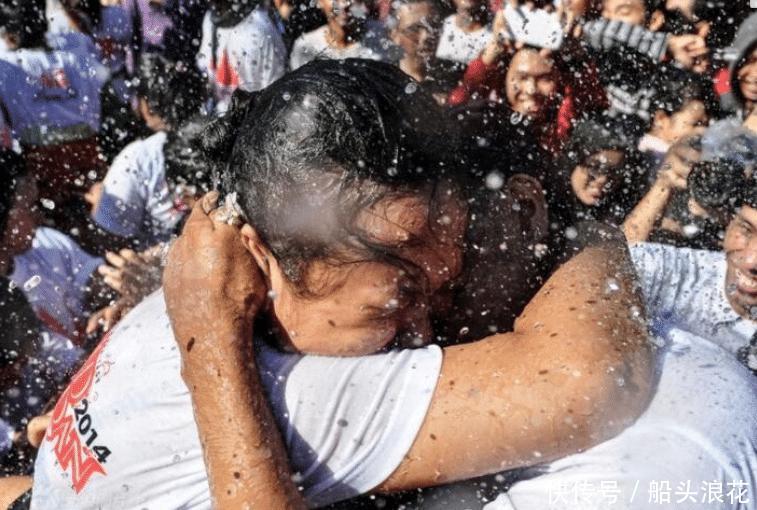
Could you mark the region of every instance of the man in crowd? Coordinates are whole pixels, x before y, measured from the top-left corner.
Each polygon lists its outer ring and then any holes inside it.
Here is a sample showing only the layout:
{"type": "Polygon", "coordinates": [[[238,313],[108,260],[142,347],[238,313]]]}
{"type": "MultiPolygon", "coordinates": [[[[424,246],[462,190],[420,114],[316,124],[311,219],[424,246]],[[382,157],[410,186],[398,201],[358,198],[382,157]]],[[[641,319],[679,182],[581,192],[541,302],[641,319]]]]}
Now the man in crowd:
{"type": "MultiPolygon", "coordinates": [[[[374,158],[342,162],[348,172],[365,168],[369,179],[384,179],[382,158],[395,158],[404,166],[389,174],[385,186],[441,149],[425,137],[442,126],[400,122],[402,135],[392,131],[398,119],[417,119],[415,108],[433,111],[429,100],[408,106],[398,74],[368,63],[310,65],[265,93],[253,109],[230,121],[218,148],[225,153],[232,147],[233,188],[243,190],[241,201],[245,215],[262,229],[198,226],[212,224],[199,208],[189,223],[201,235],[183,241],[183,256],[167,276],[169,304],[185,368],[189,394],[178,377],[179,356],[169,329],[136,346],[128,331],[150,324],[163,331],[162,296],[159,293],[134,312],[91,359],[58,404],[37,464],[34,499],[40,509],[50,505],[129,504],[130,499],[180,507],[181,503],[206,505],[209,492],[191,409],[190,394],[198,407],[197,422],[207,456],[215,502],[221,508],[236,508],[242,502],[295,502],[291,481],[283,476],[281,445],[272,439],[270,422],[262,405],[260,380],[270,393],[274,415],[288,417],[281,424],[297,478],[311,504],[324,504],[379,487],[382,492],[448,482],[517,466],[527,466],[565,455],[573,441],[586,442],[585,448],[608,438],[640,414],[652,383],[640,304],[629,291],[622,248],[589,248],[554,275],[516,323],[515,332],[440,351],[432,346],[412,351],[396,351],[362,359],[304,357],[275,353],[261,344],[260,379],[250,376],[252,316],[261,311],[284,349],[349,355],[368,353],[393,340],[403,330],[416,345],[428,338],[428,303],[436,304],[461,270],[459,237],[468,221],[443,173],[430,202],[410,191],[418,185],[407,181],[404,195],[386,195],[354,220],[336,215],[308,215],[308,207],[329,212],[330,193],[313,196],[298,204],[298,189],[332,165],[308,166],[294,182],[281,189],[274,174],[266,174],[265,182],[245,165],[270,165],[269,172],[300,172],[276,158],[307,158],[305,161],[329,161],[313,156],[318,136],[296,149],[304,129],[340,143],[321,155],[335,157],[344,143],[361,150],[354,142],[375,131],[362,124],[381,114],[382,137],[403,141],[399,148],[370,144],[374,158]],[[73,464],[60,460],[60,436],[82,411],[97,423],[96,453],[86,457],[88,469],[75,474],[73,491],[65,475],[73,464]],[[137,494],[116,491],[125,482],[125,465],[133,484],[139,446],[146,437],[152,451],[149,489],[141,483],[137,494]],[[308,244],[340,241],[335,229],[345,219],[353,230],[348,252],[326,248],[327,264],[308,257],[308,244]],[[107,403],[126,379],[141,371],[145,384],[131,385],[130,400],[118,402],[118,419],[107,403]],[[626,400],[622,413],[610,418],[601,407],[595,391],[626,400]],[[350,113],[351,120],[329,125],[338,132],[321,131],[324,107],[350,113]],[[368,97],[358,100],[362,107],[341,109],[336,98],[345,93],[368,97]],[[370,250],[391,253],[403,270],[372,259],[370,250]],[[215,235],[232,254],[206,249],[215,235]],[[141,434],[119,434],[118,427],[140,423],[141,434]],[[221,275],[217,300],[215,291],[192,295],[185,289],[213,288],[221,275]],[[304,207],[298,222],[288,222],[290,207],[304,207]],[[148,403],[177,392],[174,405],[148,403]],[[244,153],[253,145],[269,157],[249,158],[244,153]],[[272,128],[260,130],[268,110],[272,128]],[[459,434],[459,421],[464,418],[468,434],[459,434]],[[224,398],[218,399],[216,384],[224,385],[224,398]],[[191,264],[188,253],[204,253],[191,264]],[[332,373],[340,382],[323,382],[332,373]],[[161,380],[144,377],[147,369],[161,380]],[[287,190],[288,199],[272,190],[287,190]],[[272,201],[288,208],[270,208],[272,201]]],[[[699,437],[693,431],[722,423],[721,410],[670,409],[671,400],[693,407],[689,387],[676,385],[681,373],[699,358],[664,355],[663,379],[641,424],[584,454],[564,459],[579,472],[592,465],[594,478],[614,476],[610,467],[622,461],[628,472],[619,482],[625,497],[630,478],[658,474],[648,456],[663,450],[666,467],[674,457],[679,477],[714,476],[728,458],[730,474],[754,486],[749,477],[757,461],[749,453],[754,427],[725,434],[711,446],[722,453],[714,454],[697,440],[687,451],[679,447],[678,437],[699,437]],[[625,452],[645,439],[651,446],[628,460],[625,452]],[[671,424],[661,435],[654,431],[659,419],[671,424]]],[[[726,385],[745,388],[739,366],[719,367],[701,375],[712,381],[717,393],[726,385]]],[[[520,258],[509,273],[505,265],[490,268],[490,275],[503,277],[498,288],[506,295],[509,285],[529,276],[520,258]]],[[[539,203],[538,193],[516,207],[503,208],[515,223],[529,218],[539,203]]],[[[475,310],[499,307],[467,295],[471,322],[497,323],[475,310]]],[[[751,393],[738,390],[737,399],[755,398],[751,393]]],[[[467,297],[458,295],[452,306],[460,306],[467,297]]]]}

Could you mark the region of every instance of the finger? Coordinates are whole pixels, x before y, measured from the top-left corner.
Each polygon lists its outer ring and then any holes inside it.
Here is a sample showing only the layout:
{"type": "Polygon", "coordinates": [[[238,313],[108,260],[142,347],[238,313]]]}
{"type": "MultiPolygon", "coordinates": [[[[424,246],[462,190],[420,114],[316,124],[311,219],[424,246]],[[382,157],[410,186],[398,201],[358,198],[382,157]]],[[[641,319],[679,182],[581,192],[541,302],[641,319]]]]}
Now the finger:
{"type": "Polygon", "coordinates": [[[104,277],[119,277],[122,272],[121,270],[105,264],[103,264],[97,268],[98,274],[104,277]]]}
{"type": "Polygon", "coordinates": [[[110,251],[106,251],[105,255],[105,259],[114,267],[120,269],[124,267],[126,261],[119,255],[110,251]]]}
{"type": "Polygon", "coordinates": [[[140,263],[141,261],[139,254],[134,251],[130,249],[123,249],[119,251],[119,256],[127,262],[130,263],[140,263]]]}
{"type": "Polygon", "coordinates": [[[184,226],[184,232],[193,229],[207,229],[209,226],[212,230],[212,222],[209,217],[203,206],[204,202],[204,196],[203,199],[197,201],[192,210],[184,226]]]}
{"type": "Polygon", "coordinates": [[[87,325],[85,329],[85,335],[91,335],[96,333],[100,326],[100,321],[102,313],[103,312],[99,311],[90,316],[87,322],[87,325]]]}
{"type": "Polygon", "coordinates": [[[121,293],[123,289],[123,283],[121,277],[106,276],[102,279],[109,287],[118,292],[121,293]]]}

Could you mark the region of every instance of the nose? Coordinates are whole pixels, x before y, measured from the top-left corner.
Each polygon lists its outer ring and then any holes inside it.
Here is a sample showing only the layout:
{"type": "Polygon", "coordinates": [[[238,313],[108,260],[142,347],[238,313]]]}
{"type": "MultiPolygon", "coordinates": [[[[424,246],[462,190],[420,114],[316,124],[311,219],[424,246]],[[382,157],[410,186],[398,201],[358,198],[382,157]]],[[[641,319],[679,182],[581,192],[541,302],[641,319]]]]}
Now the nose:
{"type": "Polygon", "coordinates": [[[742,270],[749,272],[750,275],[757,276],[757,239],[752,239],[741,254],[741,266],[742,270]]]}
{"type": "Polygon", "coordinates": [[[526,94],[531,95],[535,94],[536,90],[536,81],[531,78],[523,80],[521,88],[522,92],[526,94]]]}

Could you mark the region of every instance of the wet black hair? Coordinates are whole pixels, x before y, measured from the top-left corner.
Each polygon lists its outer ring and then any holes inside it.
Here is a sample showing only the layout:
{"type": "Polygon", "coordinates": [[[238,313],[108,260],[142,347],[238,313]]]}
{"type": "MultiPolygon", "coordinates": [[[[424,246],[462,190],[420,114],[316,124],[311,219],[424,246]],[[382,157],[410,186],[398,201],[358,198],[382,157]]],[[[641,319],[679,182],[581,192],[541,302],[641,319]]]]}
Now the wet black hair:
{"type": "Polygon", "coordinates": [[[742,206],[757,208],[757,183],[753,174],[748,174],[743,164],[736,161],[721,159],[714,161],[702,161],[694,164],[688,178],[688,186],[691,197],[695,199],[698,204],[707,209],[733,215],[742,206]]]}
{"type": "Polygon", "coordinates": [[[10,149],[0,149],[0,237],[5,230],[8,219],[8,215],[13,206],[16,194],[15,194],[19,180],[26,175],[26,166],[23,157],[10,149]]]}
{"type": "Polygon", "coordinates": [[[12,284],[8,277],[0,276],[0,367],[4,367],[33,356],[39,345],[40,324],[34,312],[22,292],[12,284]]]}
{"type": "Polygon", "coordinates": [[[552,184],[550,192],[556,194],[550,200],[560,216],[567,219],[578,210],[584,209],[589,218],[605,221],[618,221],[637,203],[648,170],[636,148],[633,137],[628,136],[623,128],[623,124],[605,117],[594,119],[585,119],[576,125],[569,141],[564,148],[558,164],[558,176],[552,184]],[[622,152],[624,156],[622,164],[612,176],[619,186],[596,208],[586,208],[578,203],[571,186],[571,177],[577,166],[584,164],[588,158],[597,153],[606,150],[617,150],[622,152]]]}
{"type": "Polygon", "coordinates": [[[0,0],[0,28],[4,29],[6,33],[11,34],[18,38],[19,48],[46,48],[46,42],[45,38],[48,27],[46,16],[46,0],[0,0]]]}
{"type": "Polygon", "coordinates": [[[386,196],[430,188],[432,194],[443,178],[456,179],[455,151],[457,135],[434,100],[396,66],[368,60],[350,59],[346,60],[316,60],[290,73],[259,93],[235,92],[229,113],[212,124],[206,134],[205,147],[210,156],[227,164],[222,181],[224,191],[238,193],[241,208],[278,260],[288,279],[302,290],[309,261],[316,258],[339,259],[334,248],[349,246],[363,251],[367,259],[392,259],[391,248],[375,245],[353,226],[357,212],[386,196]]]}
{"type": "Polygon", "coordinates": [[[260,0],[209,0],[209,10],[212,22],[215,26],[222,27],[229,27],[234,26],[240,22],[260,4],[260,0]]]}
{"type": "Polygon", "coordinates": [[[91,36],[96,27],[100,24],[102,13],[102,5],[101,0],[61,0],[61,4],[68,15],[82,32],[86,33],[91,36]]]}
{"type": "Polygon", "coordinates": [[[690,73],[672,71],[660,73],[653,83],[654,93],[652,100],[651,112],[662,111],[669,116],[681,110],[689,103],[693,101],[702,101],[709,115],[714,115],[716,107],[716,101],[714,92],[710,83],[698,76],[690,73]]]}
{"type": "Polygon", "coordinates": [[[202,142],[209,120],[207,116],[200,115],[191,118],[174,130],[169,132],[163,150],[165,164],[166,178],[170,185],[184,184],[198,187],[199,192],[206,192],[211,190],[213,173],[211,164],[202,149],[202,142]]]}
{"type": "Polygon", "coordinates": [[[191,117],[199,114],[208,94],[207,83],[198,70],[181,62],[175,62],[155,53],[143,54],[140,60],[138,70],[138,78],[137,95],[145,100],[150,109],[164,120],[173,130],[191,117]]]}

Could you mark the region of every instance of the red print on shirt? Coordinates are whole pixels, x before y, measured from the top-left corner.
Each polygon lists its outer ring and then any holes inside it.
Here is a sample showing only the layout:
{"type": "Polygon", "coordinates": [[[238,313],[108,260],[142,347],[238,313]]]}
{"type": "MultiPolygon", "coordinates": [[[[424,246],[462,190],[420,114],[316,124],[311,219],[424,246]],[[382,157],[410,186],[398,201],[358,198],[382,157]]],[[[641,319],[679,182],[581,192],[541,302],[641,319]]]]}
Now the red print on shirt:
{"type": "Polygon", "coordinates": [[[104,466],[111,451],[106,447],[94,444],[97,439],[97,433],[92,424],[92,418],[87,411],[89,403],[87,399],[97,376],[98,380],[103,374],[98,375],[102,365],[98,362],[100,354],[110,338],[106,335],[71,381],[54,408],[45,439],[51,443],[55,457],[63,470],[70,473],[73,489],[78,494],[85,488],[93,475],[107,476],[104,466]]]}

